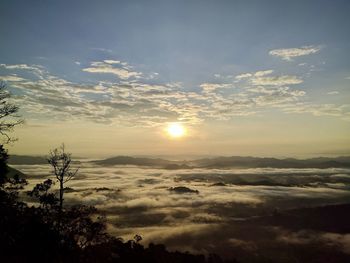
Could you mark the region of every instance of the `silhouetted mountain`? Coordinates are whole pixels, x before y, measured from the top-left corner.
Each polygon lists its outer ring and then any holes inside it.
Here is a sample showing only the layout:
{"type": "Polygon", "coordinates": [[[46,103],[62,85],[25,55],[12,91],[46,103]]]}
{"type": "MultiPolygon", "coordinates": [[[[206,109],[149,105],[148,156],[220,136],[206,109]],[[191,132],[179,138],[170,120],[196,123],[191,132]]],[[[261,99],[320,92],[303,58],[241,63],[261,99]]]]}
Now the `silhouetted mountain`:
{"type": "Polygon", "coordinates": [[[24,174],[18,170],[9,166],[8,167],[8,173],[5,175],[9,178],[13,178],[16,175],[18,175],[19,178],[26,178],[25,174],[24,174]]]}
{"type": "Polygon", "coordinates": [[[165,166],[162,168],[171,170],[182,169],[189,169],[194,168],[186,164],[170,164],[165,166]]]}
{"type": "Polygon", "coordinates": [[[302,159],[297,159],[291,158],[285,159],[269,158],[247,157],[234,156],[230,157],[222,157],[202,159],[196,160],[190,162],[193,166],[205,168],[227,168],[231,167],[242,168],[264,168],[268,167],[275,168],[327,168],[334,167],[339,168],[344,167],[350,167],[350,157],[327,158],[323,157],[322,158],[302,159]]]}
{"type": "MultiPolygon", "coordinates": [[[[38,156],[20,155],[11,155],[8,160],[8,164],[13,165],[47,165],[48,163],[48,161],[46,157],[42,156],[38,156]]],[[[71,162],[77,164],[81,162],[82,161],[76,160],[74,160],[71,162]]]]}
{"type": "Polygon", "coordinates": [[[102,160],[92,161],[94,163],[101,165],[133,165],[146,166],[167,167],[167,166],[172,167],[172,165],[177,165],[179,164],[175,161],[171,161],[158,158],[155,159],[151,158],[141,158],[125,156],[116,156],[118,157],[114,157],[102,160]]]}
{"type": "MultiPolygon", "coordinates": [[[[264,168],[268,167],[275,168],[350,168],[350,157],[346,156],[337,157],[333,158],[323,157],[304,159],[287,158],[285,159],[271,158],[247,157],[237,156],[223,157],[207,158],[188,161],[174,161],[158,158],[137,157],[125,156],[117,156],[115,157],[93,161],[91,162],[100,165],[129,165],[148,166],[173,170],[180,169],[205,168],[264,168]]],[[[15,165],[22,164],[32,165],[39,164],[47,164],[47,160],[43,157],[38,156],[12,155],[8,162],[15,165]]]]}
{"type": "Polygon", "coordinates": [[[182,194],[183,193],[193,193],[198,194],[199,192],[198,190],[194,190],[187,187],[181,186],[177,186],[179,187],[173,187],[169,188],[169,192],[170,191],[182,194]]]}
{"type": "Polygon", "coordinates": [[[47,159],[43,157],[38,156],[34,156],[16,155],[11,155],[9,158],[8,163],[14,165],[33,165],[48,164],[47,159]]]}
{"type": "MultiPolygon", "coordinates": [[[[266,167],[275,168],[350,168],[350,157],[348,156],[334,157],[336,158],[321,157],[305,159],[285,158],[287,159],[270,158],[248,157],[235,156],[227,157],[223,157],[207,158],[188,161],[175,161],[158,158],[137,157],[125,156],[119,156],[100,160],[90,161],[93,163],[100,165],[110,166],[115,165],[128,165],[145,166],[176,170],[177,169],[208,168],[268,168],[266,167]]],[[[18,165],[36,165],[47,164],[46,158],[37,156],[12,155],[9,160],[9,164],[18,165]]]]}
{"type": "Polygon", "coordinates": [[[218,182],[211,185],[212,186],[226,186],[226,184],[222,182],[218,182]]]}
{"type": "Polygon", "coordinates": [[[203,168],[268,168],[266,167],[275,168],[350,168],[350,157],[343,157],[329,158],[323,157],[307,159],[299,159],[289,158],[285,159],[250,157],[242,157],[238,156],[209,158],[187,161],[173,161],[157,158],[158,159],[148,158],[140,158],[125,156],[119,156],[102,160],[93,161],[93,163],[101,165],[130,165],[149,166],[170,169],[180,169],[203,168]]]}

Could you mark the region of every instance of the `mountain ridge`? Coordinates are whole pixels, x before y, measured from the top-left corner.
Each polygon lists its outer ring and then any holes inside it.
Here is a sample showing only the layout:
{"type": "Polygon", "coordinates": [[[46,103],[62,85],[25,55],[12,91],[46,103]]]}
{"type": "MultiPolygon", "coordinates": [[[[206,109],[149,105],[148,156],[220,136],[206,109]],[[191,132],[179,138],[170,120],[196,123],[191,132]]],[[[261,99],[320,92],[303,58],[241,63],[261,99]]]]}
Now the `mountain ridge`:
{"type": "MultiPolygon", "coordinates": [[[[224,157],[203,158],[201,159],[176,161],[159,158],[141,157],[136,157],[122,155],[103,159],[88,161],[90,163],[107,166],[122,165],[130,165],[152,167],[170,169],[213,168],[292,168],[350,168],[350,156],[328,157],[317,157],[304,159],[290,158],[282,158],[282,159],[271,157],[234,156],[224,157]]],[[[13,155],[9,160],[9,164],[15,165],[20,164],[47,164],[46,158],[38,156],[13,155]]]]}

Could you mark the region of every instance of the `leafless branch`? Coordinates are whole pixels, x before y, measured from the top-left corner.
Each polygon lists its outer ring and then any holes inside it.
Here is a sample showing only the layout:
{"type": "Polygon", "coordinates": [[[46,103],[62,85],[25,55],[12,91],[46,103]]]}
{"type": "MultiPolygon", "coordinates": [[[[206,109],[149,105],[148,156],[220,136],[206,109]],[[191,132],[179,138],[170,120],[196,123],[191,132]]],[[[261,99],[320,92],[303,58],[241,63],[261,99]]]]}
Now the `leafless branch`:
{"type": "Polygon", "coordinates": [[[9,143],[17,140],[16,138],[12,138],[8,133],[12,132],[14,127],[23,123],[24,122],[17,113],[19,109],[20,108],[16,105],[15,105],[8,101],[8,100],[11,96],[11,95],[6,89],[6,85],[4,82],[0,82],[0,135],[4,138],[3,142],[7,144],[9,143]]]}
{"type": "Polygon", "coordinates": [[[52,167],[52,171],[60,185],[60,210],[62,210],[63,202],[64,188],[64,184],[74,178],[74,177],[77,173],[79,169],[73,169],[71,166],[72,161],[70,153],[66,153],[65,150],[65,146],[63,143],[60,147],[53,150],[49,152],[48,162],[52,167]]]}

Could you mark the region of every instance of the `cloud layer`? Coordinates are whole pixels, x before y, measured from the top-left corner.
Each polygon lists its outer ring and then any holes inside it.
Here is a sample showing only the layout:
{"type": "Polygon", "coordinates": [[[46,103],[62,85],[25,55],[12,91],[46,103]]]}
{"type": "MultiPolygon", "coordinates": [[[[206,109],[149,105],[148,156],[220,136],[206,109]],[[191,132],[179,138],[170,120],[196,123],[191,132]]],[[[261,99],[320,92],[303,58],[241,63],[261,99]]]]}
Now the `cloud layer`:
{"type": "Polygon", "coordinates": [[[105,60],[102,62],[92,62],[90,66],[91,67],[83,68],[82,71],[93,73],[99,73],[112,74],[116,75],[120,79],[124,80],[132,78],[138,78],[142,75],[140,72],[132,71],[132,69],[127,63],[114,60],[105,60]]]}
{"type": "MultiPolygon", "coordinates": [[[[215,81],[202,83],[193,89],[189,89],[178,83],[163,83],[158,79],[159,74],[154,72],[149,74],[143,73],[136,70],[126,62],[112,59],[106,59],[102,61],[91,62],[89,66],[80,68],[84,72],[103,76],[107,74],[116,76],[116,80],[99,80],[94,83],[76,83],[53,75],[40,65],[19,64],[15,65],[0,64],[0,68],[9,74],[0,77],[4,81],[8,82],[11,90],[15,93],[15,99],[21,106],[25,114],[30,114],[37,118],[54,118],[62,121],[67,120],[83,119],[101,123],[116,123],[125,125],[156,126],[173,121],[178,121],[194,125],[210,119],[221,120],[228,120],[238,116],[246,116],[259,114],[265,110],[271,108],[286,113],[308,113],[317,116],[331,116],[349,120],[349,105],[317,104],[311,102],[305,90],[297,87],[305,82],[303,77],[295,75],[277,74],[271,69],[252,72],[244,72],[231,78],[220,75],[215,81]]],[[[286,59],[318,52],[320,48],[313,46],[301,47],[303,48],[274,50],[269,53],[286,59]]]]}
{"type": "MultiPolygon", "coordinates": [[[[350,169],[277,169],[267,168],[245,169],[211,169],[169,170],[127,166],[103,167],[81,162],[79,173],[75,179],[69,182],[65,200],[66,204],[82,203],[95,206],[107,216],[110,232],[127,239],[132,238],[136,233],[142,235],[144,242],[162,242],[172,249],[178,249],[204,253],[216,252],[225,256],[246,255],[252,256],[256,253],[268,254],[268,250],[278,247],[287,254],[291,245],[300,245],[306,248],[314,246],[334,245],[344,253],[349,253],[350,242],[347,234],[305,230],[300,223],[296,230],[285,229],[288,225],[277,227],[257,221],[260,216],[270,215],[273,211],[294,208],[300,206],[317,206],[345,202],[349,199],[350,169]],[[170,187],[185,186],[199,191],[199,193],[178,193],[169,191],[170,187]]],[[[42,181],[50,173],[48,165],[19,165],[15,167],[28,175],[30,184],[26,189],[30,189],[37,183],[42,181]]],[[[293,221],[299,217],[293,216],[293,221]]],[[[310,253],[316,253],[311,248],[310,253]]]]}
{"type": "Polygon", "coordinates": [[[318,46],[310,45],[308,46],[303,46],[299,48],[286,48],[270,50],[269,53],[270,55],[274,56],[279,57],[284,60],[288,61],[292,61],[293,59],[297,57],[309,55],[317,53],[321,50],[321,46],[318,46]]]}

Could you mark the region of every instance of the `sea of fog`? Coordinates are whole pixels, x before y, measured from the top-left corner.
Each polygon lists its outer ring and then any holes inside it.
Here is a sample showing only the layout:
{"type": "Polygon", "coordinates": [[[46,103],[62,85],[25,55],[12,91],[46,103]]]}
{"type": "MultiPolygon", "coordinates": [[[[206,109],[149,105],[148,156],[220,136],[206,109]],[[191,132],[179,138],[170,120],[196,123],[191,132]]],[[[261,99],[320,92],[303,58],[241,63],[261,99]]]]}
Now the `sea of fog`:
{"type": "MultiPolygon", "coordinates": [[[[144,244],[153,242],[166,244],[168,248],[201,253],[215,252],[225,256],[240,255],[243,260],[264,248],[264,253],[268,253],[269,249],[275,249],[277,244],[282,247],[291,243],[305,244],[314,242],[317,236],[317,242],[323,241],[337,245],[344,253],[350,253],[350,235],[320,231],[311,233],[301,229],[293,231],[278,227],[269,227],[244,223],[252,219],[299,207],[311,207],[331,204],[350,203],[350,169],[282,169],[266,168],[244,169],[187,169],[171,170],[129,166],[115,166],[103,167],[89,163],[82,163],[77,176],[66,184],[65,205],[85,204],[94,206],[107,216],[109,233],[129,240],[136,234],[142,235],[144,244]],[[176,192],[169,189],[181,186],[199,192],[176,192]]],[[[27,190],[47,178],[52,178],[49,165],[14,165],[12,166],[27,175],[29,183],[27,190]]]]}

